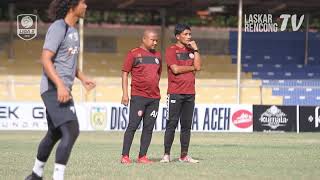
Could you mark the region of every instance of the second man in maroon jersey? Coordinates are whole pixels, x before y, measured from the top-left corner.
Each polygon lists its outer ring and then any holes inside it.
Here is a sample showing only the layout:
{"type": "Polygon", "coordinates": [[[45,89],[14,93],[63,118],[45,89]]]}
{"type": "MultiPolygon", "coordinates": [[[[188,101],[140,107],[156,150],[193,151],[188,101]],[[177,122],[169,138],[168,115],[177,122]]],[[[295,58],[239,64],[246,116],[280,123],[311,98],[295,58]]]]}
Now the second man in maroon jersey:
{"type": "Polygon", "coordinates": [[[168,92],[167,105],[168,111],[164,141],[164,146],[165,150],[163,158],[160,162],[170,162],[170,153],[175,134],[175,130],[177,127],[179,120],[181,125],[180,139],[181,147],[181,153],[179,161],[193,163],[198,163],[199,161],[192,158],[188,155],[188,151],[190,139],[190,134],[194,108],[195,104],[195,73],[200,70],[201,65],[200,54],[196,42],[191,39],[191,29],[188,25],[182,24],[177,24],[174,33],[177,40],[175,44],[166,49],[166,60],[168,72],[168,92]]]}

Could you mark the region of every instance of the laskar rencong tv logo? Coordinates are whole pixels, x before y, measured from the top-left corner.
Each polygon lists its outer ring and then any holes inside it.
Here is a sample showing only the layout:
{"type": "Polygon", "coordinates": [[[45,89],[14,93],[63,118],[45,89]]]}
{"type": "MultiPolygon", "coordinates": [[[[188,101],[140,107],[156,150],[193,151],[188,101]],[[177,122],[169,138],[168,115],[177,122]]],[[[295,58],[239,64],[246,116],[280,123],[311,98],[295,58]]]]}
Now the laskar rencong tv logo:
{"type": "Polygon", "coordinates": [[[17,16],[17,33],[18,37],[19,37],[24,40],[30,40],[36,37],[37,33],[37,16],[33,14],[21,14],[17,16]]]}
{"type": "Polygon", "coordinates": [[[319,106],[315,108],[315,114],[313,118],[313,116],[309,116],[308,121],[311,123],[315,122],[314,123],[314,127],[317,128],[319,127],[320,121],[319,113],[320,107],[319,106]]]}
{"type": "Polygon", "coordinates": [[[280,31],[284,31],[287,29],[289,22],[290,22],[292,29],[292,31],[298,31],[301,27],[304,20],[304,14],[299,17],[295,13],[294,15],[288,14],[282,14],[278,17],[273,18],[273,14],[245,14],[244,17],[244,31],[247,32],[278,32],[279,28],[278,26],[281,24],[280,31]],[[277,20],[277,19],[281,19],[282,21],[280,24],[277,20]]]}
{"type": "Polygon", "coordinates": [[[288,121],[287,115],[280,110],[277,106],[272,106],[264,112],[259,119],[260,123],[261,121],[262,126],[267,126],[271,128],[272,129],[276,129],[281,126],[286,126],[286,125],[288,121]]]}

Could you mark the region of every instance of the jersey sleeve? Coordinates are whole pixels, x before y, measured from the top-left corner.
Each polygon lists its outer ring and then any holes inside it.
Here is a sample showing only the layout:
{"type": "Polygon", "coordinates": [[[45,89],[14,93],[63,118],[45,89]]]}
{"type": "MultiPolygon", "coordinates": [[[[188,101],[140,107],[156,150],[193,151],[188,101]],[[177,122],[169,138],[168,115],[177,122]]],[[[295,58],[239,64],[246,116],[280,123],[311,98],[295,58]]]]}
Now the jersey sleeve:
{"type": "Polygon", "coordinates": [[[128,52],[128,53],[125,59],[122,67],[122,71],[127,72],[131,72],[133,64],[134,58],[133,54],[131,53],[133,52],[128,52]]]}
{"type": "Polygon", "coordinates": [[[49,28],[46,35],[44,44],[43,49],[46,49],[51,51],[55,53],[57,52],[58,48],[59,47],[61,43],[64,39],[66,28],[61,24],[57,23],[53,23],[49,28]]]}
{"type": "Polygon", "coordinates": [[[167,48],[165,55],[167,66],[169,67],[174,64],[177,64],[176,53],[174,48],[168,47],[170,48],[167,48]]]}

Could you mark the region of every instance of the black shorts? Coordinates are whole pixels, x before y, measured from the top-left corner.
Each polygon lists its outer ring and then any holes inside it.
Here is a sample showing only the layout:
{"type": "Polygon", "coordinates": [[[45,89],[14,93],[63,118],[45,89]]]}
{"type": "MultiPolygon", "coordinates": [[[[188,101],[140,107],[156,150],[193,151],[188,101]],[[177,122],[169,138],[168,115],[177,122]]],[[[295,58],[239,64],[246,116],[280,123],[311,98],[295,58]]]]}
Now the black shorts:
{"type": "Polygon", "coordinates": [[[41,96],[46,108],[47,115],[47,119],[49,128],[53,125],[55,129],[56,128],[65,123],[69,121],[78,120],[77,117],[73,99],[72,99],[65,103],[62,103],[58,102],[57,97],[57,91],[58,90],[54,89],[53,90],[49,90],[43,93],[41,96]]]}

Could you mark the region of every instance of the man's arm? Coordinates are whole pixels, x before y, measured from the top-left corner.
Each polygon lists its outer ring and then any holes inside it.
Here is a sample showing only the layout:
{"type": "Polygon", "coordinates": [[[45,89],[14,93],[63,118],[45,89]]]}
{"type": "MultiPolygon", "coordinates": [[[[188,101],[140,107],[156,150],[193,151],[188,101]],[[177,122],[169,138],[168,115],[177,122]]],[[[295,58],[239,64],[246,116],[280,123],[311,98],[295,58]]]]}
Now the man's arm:
{"type": "Polygon", "coordinates": [[[177,65],[176,54],[175,49],[169,48],[166,50],[166,54],[165,56],[168,67],[171,69],[172,73],[177,75],[178,74],[186,73],[191,72],[195,70],[194,66],[181,66],[177,65]]]}
{"type": "Polygon", "coordinates": [[[96,83],[92,80],[86,77],[83,72],[81,72],[79,68],[77,68],[76,73],[76,77],[80,80],[87,91],[89,91],[93,89],[96,85],[96,83]]]}
{"type": "Polygon", "coordinates": [[[123,94],[122,98],[121,103],[122,104],[126,106],[127,106],[129,102],[128,89],[128,74],[130,73],[123,71],[122,72],[122,90],[123,94]]]}
{"type": "Polygon", "coordinates": [[[174,75],[175,74],[181,74],[189,72],[195,71],[195,67],[193,66],[181,66],[174,64],[169,66],[171,67],[170,68],[174,75]]]}
{"type": "Polygon", "coordinates": [[[55,54],[51,51],[46,49],[43,49],[42,53],[41,62],[43,66],[44,70],[46,74],[49,78],[55,85],[57,87],[57,91],[58,101],[62,103],[64,103],[70,100],[71,97],[69,92],[65,86],[63,81],[62,80],[58,75],[54,67],[52,60],[51,60],[55,54]]]}
{"type": "Polygon", "coordinates": [[[196,42],[195,41],[191,41],[190,44],[191,47],[194,51],[194,57],[195,55],[194,60],[194,65],[195,71],[200,71],[201,69],[201,59],[199,51],[199,47],[198,49],[196,42]]]}

